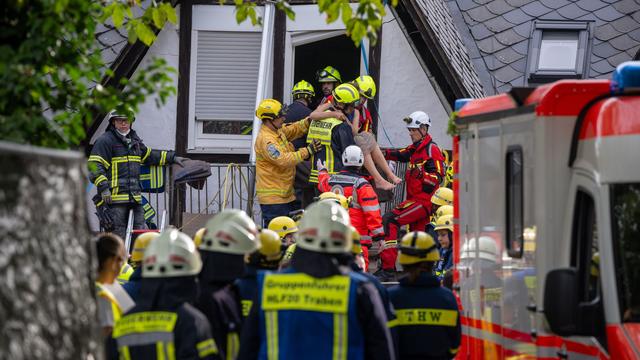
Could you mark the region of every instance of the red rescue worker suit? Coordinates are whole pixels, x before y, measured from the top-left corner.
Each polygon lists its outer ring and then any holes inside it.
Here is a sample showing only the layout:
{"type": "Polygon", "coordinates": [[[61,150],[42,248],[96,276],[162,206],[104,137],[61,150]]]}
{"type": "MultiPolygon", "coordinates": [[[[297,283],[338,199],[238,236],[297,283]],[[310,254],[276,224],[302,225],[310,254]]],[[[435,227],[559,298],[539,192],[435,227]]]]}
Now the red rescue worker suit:
{"type": "Polygon", "coordinates": [[[431,211],[431,197],[445,176],[444,157],[439,147],[427,133],[424,138],[401,150],[389,149],[385,150],[385,159],[403,162],[409,162],[405,175],[406,190],[407,194],[405,201],[397,205],[391,212],[384,215],[383,222],[386,235],[385,240],[385,249],[381,252],[382,270],[394,270],[397,256],[397,248],[398,230],[400,226],[409,224],[409,231],[425,231],[431,211]]]}
{"type": "Polygon", "coordinates": [[[349,207],[349,214],[352,224],[360,234],[364,260],[365,260],[365,273],[368,269],[369,259],[368,250],[371,246],[373,241],[379,241],[384,239],[384,231],[378,198],[371,184],[361,175],[355,172],[351,169],[346,168],[338,173],[330,176],[326,170],[319,171],[319,177],[318,188],[321,192],[333,192],[340,193],[351,200],[349,207]]]}

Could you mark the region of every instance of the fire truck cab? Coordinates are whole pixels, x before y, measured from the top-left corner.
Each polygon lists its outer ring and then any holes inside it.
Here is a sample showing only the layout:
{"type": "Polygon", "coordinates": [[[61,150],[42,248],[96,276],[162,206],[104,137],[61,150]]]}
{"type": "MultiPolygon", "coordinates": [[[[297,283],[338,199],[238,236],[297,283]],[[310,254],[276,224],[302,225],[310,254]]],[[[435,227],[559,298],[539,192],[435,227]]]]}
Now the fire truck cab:
{"type": "Polygon", "coordinates": [[[455,226],[454,237],[455,284],[462,306],[463,343],[458,358],[485,359],[513,358],[640,359],[640,62],[627,62],[617,67],[612,80],[563,80],[535,88],[514,88],[511,92],[485,98],[459,101],[455,118],[454,157],[455,226]]]}

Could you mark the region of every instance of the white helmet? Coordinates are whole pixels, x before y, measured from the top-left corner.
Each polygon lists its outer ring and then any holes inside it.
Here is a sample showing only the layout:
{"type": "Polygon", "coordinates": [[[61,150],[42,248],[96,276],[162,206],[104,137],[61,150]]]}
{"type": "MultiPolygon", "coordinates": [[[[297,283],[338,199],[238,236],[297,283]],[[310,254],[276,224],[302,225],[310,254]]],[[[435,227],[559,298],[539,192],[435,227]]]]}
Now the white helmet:
{"type": "Polygon", "coordinates": [[[360,147],[355,145],[350,145],[343,151],[342,156],[342,162],[344,166],[354,166],[359,167],[363,166],[364,162],[364,158],[363,153],[360,147]]]}
{"type": "Polygon", "coordinates": [[[335,202],[323,201],[312,203],[306,210],[299,227],[297,246],[303,249],[316,252],[336,254],[343,253],[349,253],[352,249],[352,231],[348,212],[342,206],[335,202]]]}
{"type": "Polygon", "coordinates": [[[461,255],[460,259],[463,260],[465,259],[470,260],[475,259],[476,255],[476,249],[478,252],[478,258],[483,259],[496,263],[498,262],[498,250],[496,242],[493,238],[486,236],[482,236],[477,239],[473,238],[469,239],[463,246],[461,251],[461,255]]]}
{"type": "Polygon", "coordinates": [[[142,273],[142,277],[147,278],[156,278],[190,276],[198,274],[202,267],[202,261],[193,241],[190,237],[174,228],[171,228],[164,231],[152,241],[149,244],[144,253],[142,273]]]}
{"type": "Polygon", "coordinates": [[[254,222],[244,211],[236,209],[224,209],[207,222],[205,227],[206,231],[202,242],[199,247],[200,250],[205,251],[242,255],[252,252],[258,248],[257,236],[258,230],[254,222]]]}
{"type": "Polygon", "coordinates": [[[420,128],[421,125],[425,125],[429,127],[431,126],[431,120],[429,116],[425,112],[421,111],[415,111],[408,116],[403,119],[407,125],[407,129],[415,129],[420,128]]]}

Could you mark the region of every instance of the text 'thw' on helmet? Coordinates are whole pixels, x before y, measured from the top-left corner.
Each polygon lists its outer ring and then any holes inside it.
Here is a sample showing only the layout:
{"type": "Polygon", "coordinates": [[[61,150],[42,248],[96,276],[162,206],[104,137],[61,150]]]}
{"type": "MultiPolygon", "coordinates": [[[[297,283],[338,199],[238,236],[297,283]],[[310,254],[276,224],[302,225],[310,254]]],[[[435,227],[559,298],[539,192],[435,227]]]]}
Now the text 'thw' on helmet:
{"type": "Polygon", "coordinates": [[[364,165],[364,158],[363,153],[360,147],[356,145],[350,145],[343,151],[342,156],[342,162],[344,166],[348,166],[361,167],[364,165]]]}
{"type": "Polygon", "coordinates": [[[258,234],[257,228],[254,222],[244,211],[236,209],[224,209],[206,223],[206,232],[199,248],[202,251],[207,251],[238,255],[243,255],[252,252],[258,248],[258,243],[256,238],[258,234]]]}
{"type": "Polygon", "coordinates": [[[425,112],[421,111],[417,111],[412,113],[407,117],[402,120],[408,125],[406,127],[409,129],[416,129],[421,128],[419,127],[423,125],[431,127],[431,120],[429,116],[425,112]]]}
{"type": "Polygon", "coordinates": [[[353,85],[349,84],[341,84],[334,89],[332,93],[334,100],[340,103],[345,104],[352,104],[360,100],[360,95],[357,89],[353,85]]]}
{"type": "Polygon", "coordinates": [[[147,278],[154,278],[175,277],[190,276],[198,274],[202,267],[202,261],[193,241],[189,236],[173,228],[164,231],[157,237],[150,242],[144,253],[142,273],[142,277],[147,278]]]}
{"type": "Polygon", "coordinates": [[[368,99],[373,99],[376,94],[376,86],[374,81],[372,77],[368,75],[363,75],[355,79],[355,83],[361,95],[368,99]]]}
{"type": "Polygon", "coordinates": [[[345,254],[351,252],[352,244],[352,231],[348,212],[343,207],[336,203],[331,201],[321,201],[310,204],[301,221],[297,244],[299,248],[314,252],[332,254],[345,254]]]}
{"type": "Polygon", "coordinates": [[[402,239],[399,248],[399,261],[401,265],[409,265],[427,261],[431,262],[435,262],[439,260],[439,254],[436,243],[430,234],[420,231],[408,232],[402,239]]]}
{"type": "Polygon", "coordinates": [[[340,83],[342,82],[340,73],[338,70],[331,66],[327,66],[323,69],[318,71],[316,75],[317,75],[317,80],[319,83],[328,82],[335,82],[340,83]]]}
{"type": "Polygon", "coordinates": [[[313,86],[308,82],[304,80],[301,80],[293,86],[292,93],[292,94],[294,98],[295,99],[299,97],[313,97],[315,96],[315,92],[313,86]]]}

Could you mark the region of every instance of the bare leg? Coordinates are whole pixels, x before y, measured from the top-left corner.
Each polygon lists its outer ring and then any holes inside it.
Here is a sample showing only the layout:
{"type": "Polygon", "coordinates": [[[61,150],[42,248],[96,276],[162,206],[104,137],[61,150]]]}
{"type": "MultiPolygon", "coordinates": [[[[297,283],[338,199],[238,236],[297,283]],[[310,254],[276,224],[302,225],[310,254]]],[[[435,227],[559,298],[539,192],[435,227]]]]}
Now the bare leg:
{"type": "Polygon", "coordinates": [[[387,176],[387,177],[391,183],[396,185],[402,182],[402,179],[398,177],[392,172],[377,143],[376,143],[371,152],[371,155],[375,164],[379,166],[387,176]]]}
{"type": "Polygon", "coordinates": [[[377,188],[384,190],[391,190],[396,186],[391,183],[385,180],[378,171],[373,161],[371,154],[366,154],[364,157],[364,165],[367,170],[372,177],[375,182],[377,188]]]}

